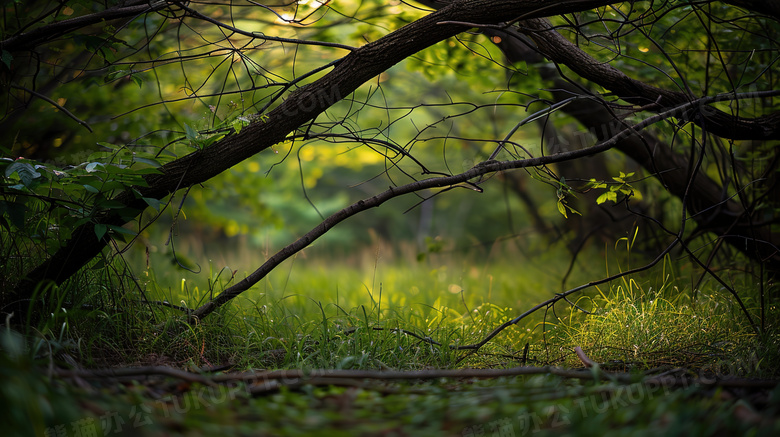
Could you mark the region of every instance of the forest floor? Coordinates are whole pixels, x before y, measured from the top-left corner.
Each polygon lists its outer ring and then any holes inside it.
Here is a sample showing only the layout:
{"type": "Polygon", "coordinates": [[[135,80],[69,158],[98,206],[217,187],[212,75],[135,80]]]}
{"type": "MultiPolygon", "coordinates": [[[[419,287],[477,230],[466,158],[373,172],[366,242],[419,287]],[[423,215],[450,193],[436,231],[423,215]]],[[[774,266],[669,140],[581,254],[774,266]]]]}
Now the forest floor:
{"type": "Polygon", "coordinates": [[[607,435],[780,435],[780,386],[776,380],[700,375],[680,368],[633,374],[607,371],[597,368],[575,370],[539,367],[518,367],[507,369],[388,371],[351,370],[194,373],[162,365],[97,371],[52,370],[54,384],[44,389],[51,408],[66,410],[61,422],[35,426],[33,435],[60,436],[165,436],[169,435],[272,436],[494,436],[555,435],[600,436],[607,435]]]}
{"type": "MultiPolygon", "coordinates": [[[[518,314],[550,297],[551,284],[533,282],[539,275],[527,274],[519,291],[516,269],[505,268],[506,276],[483,276],[468,265],[464,269],[427,268],[411,276],[406,269],[381,271],[381,281],[326,269],[268,280],[252,297],[240,300],[192,325],[175,308],[137,303],[114,313],[96,309],[83,313],[53,309],[50,319],[13,328],[8,323],[0,329],[0,405],[3,436],[340,436],[474,436],[735,435],[780,436],[780,336],[775,325],[778,308],[743,291],[739,302],[724,293],[686,292],[681,281],[636,277],[628,278],[521,319],[518,314]]],[[[181,296],[168,285],[153,299],[170,302],[199,302],[211,291],[189,288],[180,278],[181,296]]]]}

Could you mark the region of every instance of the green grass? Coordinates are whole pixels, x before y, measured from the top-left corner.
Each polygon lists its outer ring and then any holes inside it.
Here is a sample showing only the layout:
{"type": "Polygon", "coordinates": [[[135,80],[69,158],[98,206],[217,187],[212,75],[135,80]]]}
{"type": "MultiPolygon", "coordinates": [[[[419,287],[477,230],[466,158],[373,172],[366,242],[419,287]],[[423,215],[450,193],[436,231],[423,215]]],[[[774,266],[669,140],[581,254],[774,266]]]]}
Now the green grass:
{"type": "MultiPolygon", "coordinates": [[[[561,259],[567,259],[562,247],[551,247],[540,257],[530,259],[511,247],[476,256],[460,257],[444,254],[428,254],[423,262],[407,261],[413,256],[389,256],[367,251],[349,263],[334,263],[332,259],[304,257],[286,262],[260,283],[196,326],[184,324],[174,310],[153,307],[157,320],[173,320],[175,336],[159,336],[143,342],[138,353],[169,357],[171,362],[196,366],[231,363],[241,368],[384,368],[403,369],[455,367],[504,367],[526,364],[582,365],[571,351],[580,345],[594,360],[621,370],[665,366],[720,366],[729,359],[744,363],[757,375],[776,375],[774,355],[770,352],[755,353],[775,341],[771,324],[763,338],[756,335],[733,298],[714,281],[704,282],[694,294],[685,280],[684,265],[668,261],[650,272],[613,281],[571,296],[579,307],[593,312],[589,316],[562,301],[504,330],[476,354],[452,348],[481,341],[494,328],[563,290],[559,281],[568,267],[561,259]],[[434,345],[407,334],[403,330],[442,344],[434,345]]],[[[194,308],[234,281],[231,270],[213,268],[210,274],[181,278],[183,272],[148,270],[147,298],[194,308]]],[[[573,286],[630,268],[624,252],[620,258],[614,254],[601,272],[577,268],[567,283],[573,286]]],[[[760,313],[755,290],[735,284],[753,319],[760,313]]],[[[767,320],[775,320],[776,307],[770,307],[767,320]]],[[[582,257],[604,256],[592,251],[582,257]]],[[[151,311],[142,304],[137,311],[151,311]]]]}
{"type": "MultiPolygon", "coordinates": [[[[179,334],[192,336],[194,340],[169,342],[165,347],[156,339],[153,349],[179,362],[190,360],[198,366],[228,361],[243,367],[410,368],[433,367],[518,365],[527,343],[533,351],[541,346],[545,314],[540,312],[507,329],[475,356],[449,347],[477,343],[497,326],[561,291],[560,280],[568,266],[560,261],[564,248],[560,247],[532,260],[516,250],[498,250],[476,256],[459,257],[448,254],[428,254],[422,262],[408,254],[390,256],[367,250],[349,262],[335,262],[331,259],[303,257],[285,263],[254,287],[196,326],[180,326],[179,334]],[[432,345],[412,336],[403,334],[400,329],[431,339],[445,346],[432,345]]],[[[214,269],[198,276],[156,267],[142,273],[148,288],[146,298],[164,301],[194,309],[233,281],[231,269],[214,269]]],[[[175,310],[153,308],[161,319],[178,315],[175,310]]],[[[599,273],[580,270],[572,280],[586,281],[586,277],[599,273]]],[[[141,304],[137,311],[150,311],[141,304]]]]}
{"type": "MultiPolygon", "coordinates": [[[[120,311],[56,311],[39,332],[52,339],[66,326],[70,338],[79,339],[78,359],[90,366],[157,363],[199,368],[232,363],[236,368],[319,368],[402,369],[469,367],[507,367],[525,364],[582,366],[572,351],[578,345],[595,361],[623,370],[671,366],[705,367],[720,366],[732,359],[757,375],[777,375],[776,328],[771,322],[762,337],[755,334],[735,300],[713,281],[705,281],[694,294],[680,272],[685,266],[669,262],[647,273],[619,279],[571,296],[577,307],[562,301],[509,327],[475,353],[455,348],[481,341],[491,330],[562,291],[560,280],[567,268],[563,247],[552,247],[533,260],[511,247],[466,257],[429,253],[421,263],[408,254],[389,256],[367,251],[348,263],[334,263],[332,259],[303,257],[286,262],[250,290],[198,323],[188,324],[179,310],[144,303],[150,299],[194,309],[244,275],[225,268],[194,275],[162,265],[136,271],[143,294],[135,286],[115,291],[128,306],[120,311]]],[[[753,319],[760,313],[755,289],[735,284],[753,319]]],[[[598,278],[606,273],[585,270],[578,263],[570,287],[598,278]]],[[[612,256],[604,270],[614,273],[628,268],[626,257],[612,256]]],[[[776,320],[776,305],[769,305],[766,321],[776,320]]],[[[581,257],[604,256],[594,252],[581,257]]]]}
{"type": "MultiPolygon", "coordinates": [[[[476,342],[497,326],[562,290],[559,280],[567,268],[561,248],[553,248],[534,261],[508,249],[466,258],[431,253],[421,262],[405,262],[367,252],[356,262],[335,264],[322,259],[302,257],[284,265],[252,289],[198,323],[189,324],[177,310],[144,304],[144,299],[164,300],[193,309],[234,280],[228,269],[182,278],[182,272],[164,268],[136,271],[143,295],[131,284],[115,284],[111,299],[96,290],[85,303],[124,302],[126,307],[65,311],[52,307],[52,316],[27,329],[24,341],[7,325],[0,368],[15,381],[3,388],[3,397],[20,407],[9,412],[7,422],[29,430],[25,417],[34,417],[35,432],[63,424],[69,432],[81,420],[114,414],[129,423],[143,405],[151,421],[138,428],[124,427],[126,435],[159,435],[169,433],[193,435],[337,435],[341,428],[350,430],[342,435],[371,435],[388,428],[402,435],[489,435],[508,425],[516,435],[564,433],[574,435],[637,435],[644,429],[675,434],[750,433],[767,436],[778,430],[780,390],[769,394],[758,422],[752,408],[726,396],[694,390],[660,390],[611,382],[575,381],[552,377],[519,377],[485,381],[451,380],[371,385],[364,387],[305,387],[250,399],[241,396],[198,404],[199,385],[177,383],[116,385],[77,390],[29,369],[82,366],[164,365],[192,369],[230,363],[237,369],[281,368],[324,369],[414,369],[540,365],[583,367],[572,351],[578,345],[605,370],[639,372],[650,369],[684,367],[700,375],[778,377],[777,305],[768,305],[765,332],[757,336],[732,297],[716,283],[704,281],[694,294],[680,263],[665,263],[660,269],[611,282],[572,296],[574,303],[593,314],[587,315],[563,301],[505,330],[475,354],[451,348],[476,342]],[[753,419],[741,419],[745,407],[754,414],[753,419]]],[[[759,312],[757,292],[747,284],[733,283],[754,319],[759,312]]],[[[605,273],[579,269],[567,283],[572,286],[600,277],[605,273]]],[[[74,284],[45,291],[59,300],[67,299],[74,284]]],[[[611,273],[628,267],[613,258],[608,266],[611,273]]]]}
{"type": "MultiPolygon", "coordinates": [[[[567,350],[579,345],[594,360],[616,370],[647,369],[658,367],[685,367],[696,370],[717,368],[724,365],[744,375],[778,376],[777,346],[776,329],[758,337],[734,301],[730,297],[714,293],[699,293],[695,301],[690,293],[675,286],[663,285],[658,289],[626,289],[621,285],[613,286],[606,294],[602,293],[588,300],[595,310],[591,316],[573,316],[558,326],[550,343],[567,350]]],[[[574,366],[580,364],[576,357],[569,355],[563,365],[574,366]]],[[[769,317],[776,320],[776,309],[771,309],[769,317]]],[[[759,312],[758,308],[751,308],[753,316],[759,312]]]]}

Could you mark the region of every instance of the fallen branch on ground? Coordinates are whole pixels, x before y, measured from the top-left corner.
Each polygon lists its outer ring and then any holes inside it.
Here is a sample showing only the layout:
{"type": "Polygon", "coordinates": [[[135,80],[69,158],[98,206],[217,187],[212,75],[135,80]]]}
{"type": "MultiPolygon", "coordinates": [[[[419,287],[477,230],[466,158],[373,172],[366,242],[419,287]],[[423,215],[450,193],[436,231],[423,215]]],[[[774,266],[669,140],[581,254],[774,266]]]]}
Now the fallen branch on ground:
{"type": "Polygon", "coordinates": [[[54,370],[53,374],[62,378],[104,379],[127,377],[165,376],[185,381],[212,386],[229,383],[245,383],[249,394],[255,395],[264,394],[285,387],[293,389],[308,385],[325,386],[356,386],[369,389],[377,388],[365,383],[367,380],[384,381],[431,381],[443,378],[456,379],[491,379],[495,378],[537,375],[554,375],[562,378],[604,381],[620,384],[642,384],[655,387],[682,388],[697,386],[704,388],[713,387],[755,389],[773,389],[780,384],[779,380],[740,378],[725,378],[702,376],[693,376],[685,369],[675,369],[658,375],[646,376],[635,374],[606,372],[595,366],[590,369],[570,369],[546,366],[542,367],[524,366],[505,369],[443,369],[400,371],[354,370],[333,369],[253,371],[210,375],[192,373],[165,366],[91,370],[54,370]]]}

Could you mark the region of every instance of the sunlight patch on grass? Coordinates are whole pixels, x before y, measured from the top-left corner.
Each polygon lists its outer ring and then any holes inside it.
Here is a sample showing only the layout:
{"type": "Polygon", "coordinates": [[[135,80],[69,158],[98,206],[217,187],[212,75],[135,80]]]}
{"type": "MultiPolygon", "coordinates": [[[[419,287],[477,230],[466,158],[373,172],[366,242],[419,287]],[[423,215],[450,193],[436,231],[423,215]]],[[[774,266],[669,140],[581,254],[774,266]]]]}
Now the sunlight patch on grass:
{"type": "Polygon", "coordinates": [[[564,355],[564,366],[579,367],[583,365],[571,351],[576,346],[580,346],[590,358],[608,368],[617,370],[646,369],[657,367],[685,367],[693,369],[705,369],[726,360],[738,360],[743,372],[754,374],[769,363],[761,364],[754,351],[745,356],[745,346],[754,343],[756,334],[731,298],[715,293],[698,293],[694,300],[690,292],[671,284],[664,284],[658,290],[648,287],[646,291],[634,283],[629,290],[622,285],[614,285],[593,298],[591,304],[595,309],[594,314],[589,316],[575,315],[560,323],[551,341],[564,355]]]}

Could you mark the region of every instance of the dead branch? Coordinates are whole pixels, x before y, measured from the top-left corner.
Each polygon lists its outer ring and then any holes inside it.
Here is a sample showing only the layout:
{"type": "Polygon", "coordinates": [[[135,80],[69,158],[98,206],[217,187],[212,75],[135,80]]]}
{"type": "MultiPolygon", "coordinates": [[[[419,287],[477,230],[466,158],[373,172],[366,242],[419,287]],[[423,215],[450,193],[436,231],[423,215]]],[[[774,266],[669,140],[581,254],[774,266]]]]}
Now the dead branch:
{"type": "Polygon", "coordinates": [[[445,369],[398,371],[356,370],[330,369],[256,371],[211,375],[196,374],[164,366],[152,366],[133,368],[92,370],[54,370],[55,375],[66,378],[98,379],[122,377],[144,377],[158,375],[212,386],[232,382],[246,383],[250,393],[256,392],[260,394],[285,386],[294,388],[306,385],[336,385],[366,387],[365,380],[387,381],[429,381],[443,378],[454,379],[493,379],[497,378],[548,374],[571,379],[611,381],[623,384],[641,383],[649,386],[682,387],[700,386],[705,387],[721,387],[759,389],[774,389],[780,381],[769,379],[697,377],[688,376],[688,372],[680,371],[653,376],[638,378],[636,374],[606,372],[602,370],[525,366],[503,369],[445,369]]]}

